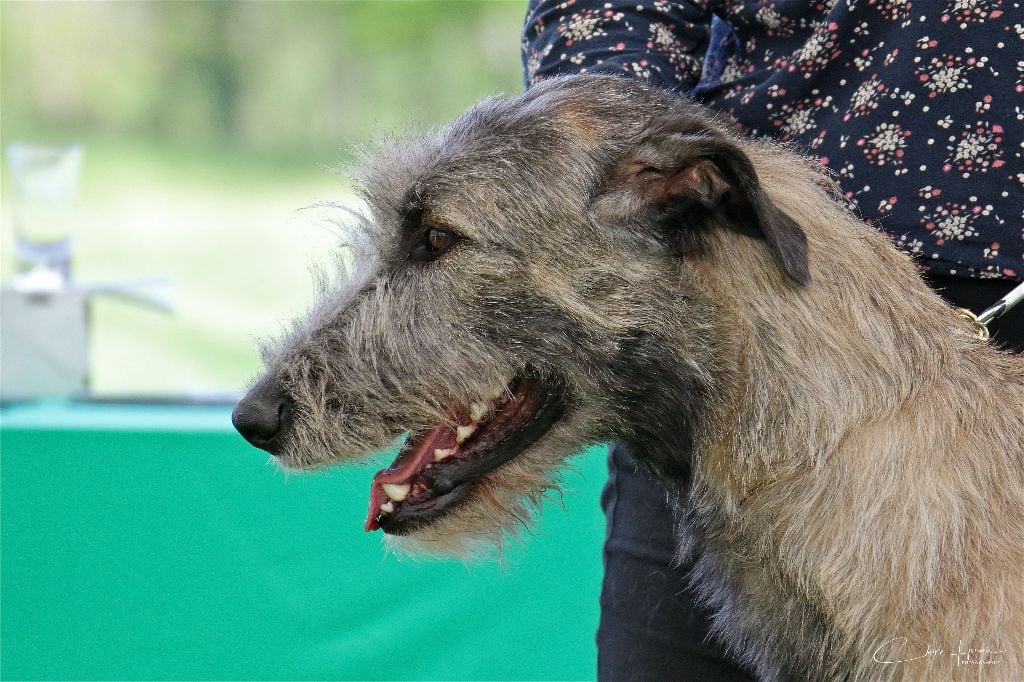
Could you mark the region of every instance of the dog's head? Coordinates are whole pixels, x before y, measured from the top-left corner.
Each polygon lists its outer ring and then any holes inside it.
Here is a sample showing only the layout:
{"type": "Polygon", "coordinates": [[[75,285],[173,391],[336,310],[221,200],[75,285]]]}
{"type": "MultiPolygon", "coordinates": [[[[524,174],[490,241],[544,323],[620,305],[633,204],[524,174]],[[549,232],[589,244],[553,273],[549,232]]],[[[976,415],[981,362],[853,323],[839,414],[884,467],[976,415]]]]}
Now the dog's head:
{"type": "Polygon", "coordinates": [[[644,446],[648,466],[666,478],[681,477],[688,465],[688,453],[723,366],[714,295],[703,290],[694,264],[718,244],[712,235],[723,231],[757,239],[790,281],[808,283],[807,246],[801,229],[766,198],[748,157],[704,112],[680,99],[617,77],[590,76],[551,80],[516,98],[488,100],[433,137],[390,145],[369,162],[362,182],[367,214],[354,241],[355,272],[329,292],[285,340],[265,353],[266,372],[235,410],[234,423],[250,442],[271,452],[285,467],[308,468],[361,457],[409,434],[393,463],[372,477],[366,528],[427,540],[439,551],[464,548],[463,540],[498,537],[526,517],[545,488],[555,485],[561,460],[587,444],[613,438],[644,446]]]}

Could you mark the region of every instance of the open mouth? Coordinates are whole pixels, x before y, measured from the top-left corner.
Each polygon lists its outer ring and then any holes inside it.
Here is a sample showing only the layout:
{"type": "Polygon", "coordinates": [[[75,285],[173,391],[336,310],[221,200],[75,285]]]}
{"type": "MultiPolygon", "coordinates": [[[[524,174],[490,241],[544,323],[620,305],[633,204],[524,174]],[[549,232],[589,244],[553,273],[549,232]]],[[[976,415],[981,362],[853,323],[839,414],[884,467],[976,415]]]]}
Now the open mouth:
{"type": "Polygon", "coordinates": [[[403,535],[429,524],[465,501],[478,481],[525,450],[543,436],[564,413],[563,393],[553,383],[522,377],[496,393],[454,413],[455,426],[436,426],[417,434],[410,435],[392,464],[375,475],[371,484],[369,508],[364,530],[369,531],[380,529],[389,534],[403,535]]]}

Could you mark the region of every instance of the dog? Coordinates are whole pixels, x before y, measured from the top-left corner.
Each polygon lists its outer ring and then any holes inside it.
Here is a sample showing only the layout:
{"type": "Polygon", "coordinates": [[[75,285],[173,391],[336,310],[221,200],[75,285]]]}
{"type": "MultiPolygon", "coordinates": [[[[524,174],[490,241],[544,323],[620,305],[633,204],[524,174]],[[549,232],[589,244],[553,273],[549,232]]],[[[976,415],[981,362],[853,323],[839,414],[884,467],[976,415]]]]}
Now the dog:
{"type": "Polygon", "coordinates": [[[325,290],[310,312],[263,352],[265,371],[232,414],[238,431],[285,467],[303,469],[359,459],[409,433],[395,460],[371,480],[366,530],[381,529],[405,549],[465,555],[515,533],[558,479],[566,457],[592,442],[619,441],[672,490],[681,557],[694,555],[693,583],[714,612],[713,632],[763,679],[1024,679],[1024,360],[977,338],[969,325],[923,283],[912,261],[844,208],[823,169],[779,145],[738,137],[721,119],[682,98],[620,77],[587,75],[548,80],[517,96],[486,100],[434,135],[386,144],[366,165],[361,180],[366,213],[352,229],[352,271],[325,290]]]}

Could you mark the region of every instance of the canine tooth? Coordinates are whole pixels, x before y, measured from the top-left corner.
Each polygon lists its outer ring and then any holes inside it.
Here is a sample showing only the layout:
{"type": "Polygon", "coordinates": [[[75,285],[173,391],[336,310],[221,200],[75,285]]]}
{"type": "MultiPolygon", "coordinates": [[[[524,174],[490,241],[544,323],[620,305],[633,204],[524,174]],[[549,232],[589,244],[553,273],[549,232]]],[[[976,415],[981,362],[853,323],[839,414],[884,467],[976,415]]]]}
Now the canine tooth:
{"type": "Polygon", "coordinates": [[[380,511],[384,513],[389,514],[394,512],[394,503],[390,501],[380,506],[380,511]]]}
{"type": "Polygon", "coordinates": [[[382,488],[391,500],[400,502],[404,500],[412,487],[408,484],[401,484],[383,483],[382,488]]]}
{"type": "Polygon", "coordinates": [[[469,424],[471,425],[458,426],[456,430],[456,441],[460,443],[464,442],[476,429],[476,424],[469,424]]]}
{"type": "Polygon", "coordinates": [[[433,454],[433,458],[435,462],[441,461],[455,453],[458,447],[451,447],[449,448],[441,448],[435,449],[433,454]]]}
{"type": "Polygon", "coordinates": [[[489,408],[487,404],[480,402],[471,403],[469,415],[472,421],[477,422],[488,412],[489,408]]]}
{"type": "Polygon", "coordinates": [[[488,397],[495,401],[505,394],[505,388],[506,387],[502,386],[495,389],[488,397]]]}

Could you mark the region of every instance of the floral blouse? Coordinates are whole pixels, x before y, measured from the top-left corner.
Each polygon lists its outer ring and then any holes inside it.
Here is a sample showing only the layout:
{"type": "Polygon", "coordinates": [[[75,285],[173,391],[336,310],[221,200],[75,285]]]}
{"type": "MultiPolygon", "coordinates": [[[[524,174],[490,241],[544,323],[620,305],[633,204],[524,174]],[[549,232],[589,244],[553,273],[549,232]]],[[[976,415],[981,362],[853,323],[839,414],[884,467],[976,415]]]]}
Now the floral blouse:
{"type": "Polygon", "coordinates": [[[854,209],[935,273],[1020,280],[1024,277],[1024,0],[763,0],[754,2],[641,0],[531,0],[522,40],[527,84],[560,74],[597,71],[624,74],[687,93],[699,102],[728,113],[747,134],[791,142],[832,169],[854,209]]]}

